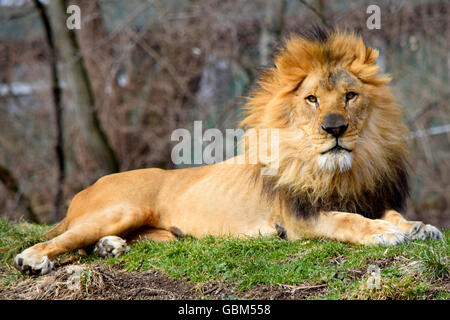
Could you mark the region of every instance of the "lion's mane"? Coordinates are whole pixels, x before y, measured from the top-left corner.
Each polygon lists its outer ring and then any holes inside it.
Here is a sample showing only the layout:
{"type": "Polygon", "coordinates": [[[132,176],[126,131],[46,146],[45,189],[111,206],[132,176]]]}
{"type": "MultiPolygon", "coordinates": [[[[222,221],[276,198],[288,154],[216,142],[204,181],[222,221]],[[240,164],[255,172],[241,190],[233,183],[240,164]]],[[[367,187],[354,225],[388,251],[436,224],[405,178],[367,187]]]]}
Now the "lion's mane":
{"type": "Polygon", "coordinates": [[[319,29],[306,35],[294,35],[287,40],[284,47],[275,57],[275,67],[269,68],[262,76],[244,108],[247,114],[241,124],[245,127],[254,129],[271,128],[279,128],[279,168],[275,176],[262,176],[258,173],[261,166],[270,166],[270,163],[259,164],[255,169],[255,177],[262,180],[264,194],[270,201],[278,196],[285,200],[295,214],[303,217],[312,215],[320,210],[332,210],[358,213],[371,218],[380,218],[385,209],[403,210],[408,193],[407,152],[406,138],[409,132],[402,121],[402,107],[396,103],[390,88],[386,84],[391,80],[388,76],[380,74],[376,62],[378,50],[366,47],[361,37],[349,32],[339,31],[327,32],[319,29]],[[321,170],[317,162],[317,154],[311,146],[311,141],[299,130],[291,125],[291,117],[294,106],[290,104],[290,94],[298,88],[308,73],[317,68],[331,68],[336,66],[343,67],[357,77],[363,84],[371,105],[371,112],[365,125],[359,134],[357,145],[354,151],[351,170],[345,172],[321,170]]]}

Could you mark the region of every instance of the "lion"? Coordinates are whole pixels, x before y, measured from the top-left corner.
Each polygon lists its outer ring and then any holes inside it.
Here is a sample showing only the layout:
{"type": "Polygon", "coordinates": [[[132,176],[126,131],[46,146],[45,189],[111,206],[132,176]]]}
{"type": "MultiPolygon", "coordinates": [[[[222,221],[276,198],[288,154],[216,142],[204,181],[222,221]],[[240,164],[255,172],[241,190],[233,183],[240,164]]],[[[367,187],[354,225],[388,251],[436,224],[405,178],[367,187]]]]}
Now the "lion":
{"type": "Polygon", "coordinates": [[[442,239],[442,234],[437,228],[419,221],[409,221],[402,216],[409,192],[408,181],[407,143],[408,131],[402,120],[402,107],[397,103],[389,86],[390,78],[380,72],[376,62],[379,51],[365,45],[361,37],[349,31],[327,31],[319,29],[312,32],[290,36],[274,58],[274,65],[263,74],[244,107],[246,114],[241,125],[257,134],[264,128],[276,129],[278,133],[278,156],[253,163],[246,161],[250,148],[235,157],[219,163],[185,169],[165,170],[155,168],[134,170],[105,176],[74,196],[64,219],[45,235],[49,240],[26,249],[15,257],[14,265],[17,269],[37,274],[47,274],[55,267],[51,259],[63,253],[91,246],[102,257],[117,256],[128,250],[127,241],[146,239],[157,241],[169,241],[188,235],[199,238],[207,235],[245,237],[260,236],[278,236],[288,240],[318,237],[355,244],[374,245],[397,245],[413,239],[442,239]],[[274,174],[261,175],[263,168],[274,168],[274,174]]]}

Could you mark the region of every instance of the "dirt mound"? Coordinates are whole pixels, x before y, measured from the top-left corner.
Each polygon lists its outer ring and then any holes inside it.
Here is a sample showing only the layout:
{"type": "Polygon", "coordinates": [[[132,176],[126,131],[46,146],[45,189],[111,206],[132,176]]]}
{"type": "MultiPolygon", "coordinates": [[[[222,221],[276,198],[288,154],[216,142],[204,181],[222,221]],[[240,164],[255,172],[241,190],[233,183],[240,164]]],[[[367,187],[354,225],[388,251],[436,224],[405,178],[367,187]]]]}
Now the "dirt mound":
{"type": "Polygon", "coordinates": [[[7,287],[0,287],[0,299],[15,300],[50,300],[55,299],[64,300],[68,299],[113,300],[147,299],[168,300],[217,299],[229,298],[270,300],[275,299],[303,299],[327,292],[326,285],[305,284],[297,286],[284,285],[272,286],[257,285],[248,291],[240,291],[231,284],[221,283],[214,281],[196,284],[181,280],[172,279],[160,271],[130,272],[113,267],[97,265],[71,265],[62,267],[50,274],[37,279],[29,278],[7,287]]]}
{"type": "Polygon", "coordinates": [[[39,278],[39,279],[30,278],[3,289],[0,293],[0,298],[7,299],[31,299],[35,300],[48,299],[191,299],[196,298],[194,287],[185,282],[174,280],[161,273],[152,271],[146,272],[129,272],[110,267],[98,265],[70,265],[58,269],[50,274],[39,278]]]}

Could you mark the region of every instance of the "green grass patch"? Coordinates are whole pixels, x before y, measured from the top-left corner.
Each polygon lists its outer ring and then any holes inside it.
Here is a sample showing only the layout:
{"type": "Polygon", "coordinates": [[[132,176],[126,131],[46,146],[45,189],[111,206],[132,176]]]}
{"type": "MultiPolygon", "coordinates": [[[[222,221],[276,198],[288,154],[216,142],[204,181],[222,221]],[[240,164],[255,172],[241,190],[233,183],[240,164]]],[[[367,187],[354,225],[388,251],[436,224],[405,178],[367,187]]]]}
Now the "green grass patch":
{"type": "MultiPolygon", "coordinates": [[[[197,283],[212,281],[226,282],[241,290],[249,290],[256,285],[326,285],[327,289],[313,298],[322,299],[449,299],[449,246],[450,230],[445,230],[443,241],[416,241],[393,247],[352,245],[320,239],[303,239],[295,241],[287,241],[274,237],[260,237],[241,239],[209,236],[201,239],[187,237],[176,241],[161,243],[142,241],[132,245],[129,252],[117,258],[102,259],[93,254],[85,257],[72,253],[61,256],[55,262],[70,258],[76,263],[97,263],[118,265],[130,272],[152,270],[162,271],[171,277],[197,283]],[[374,266],[380,268],[381,284],[380,288],[370,288],[367,284],[369,276],[367,270],[374,266]]],[[[25,248],[41,240],[42,234],[51,227],[28,224],[13,224],[0,219],[0,247],[6,246],[10,247],[0,252],[1,270],[7,279],[2,279],[3,285],[8,285],[23,277],[11,269],[12,257],[25,248]]]]}

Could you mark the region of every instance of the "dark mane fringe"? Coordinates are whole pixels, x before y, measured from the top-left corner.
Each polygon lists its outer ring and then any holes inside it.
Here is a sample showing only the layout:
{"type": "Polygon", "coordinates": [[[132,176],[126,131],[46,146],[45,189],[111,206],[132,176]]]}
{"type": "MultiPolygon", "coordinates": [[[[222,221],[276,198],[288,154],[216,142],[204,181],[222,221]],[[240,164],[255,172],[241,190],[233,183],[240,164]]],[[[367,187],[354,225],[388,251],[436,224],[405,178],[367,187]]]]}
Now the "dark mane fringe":
{"type": "Polygon", "coordinates": [[[409,178],[407,164],[398,165],[394,175],[390,176],[383,176],[376,189],[372,191],[363,191],[356,197],[353,196],[343,199],[333,195],[324,199],[320,199],[317,203],[313,203],[307,194],[294,194],[288,190],[283,190],[276,187],[276,178],[266,176],[262,178],[262,194],[268,202],[273,202],[278,195],[285,203],[289,207],[292,214],[299,218],[308,218],[316,216],[321,211],[339,211],[359,214],[367,218],[374,219],[380,219],[385,211],[391,209],[402,212],[406,209],[406,201],[409,195],[409,178]]]}
{"type": "Polygon", "coordinates": [[[330,28],[323,27],[319,25],[314,25],[310,28],[306,29],[299,32],[299,35],[303,38],[310,41],[314,41],[322,43],[326,42],[330,36],[334,31],[334,29],[330,28]]]}

